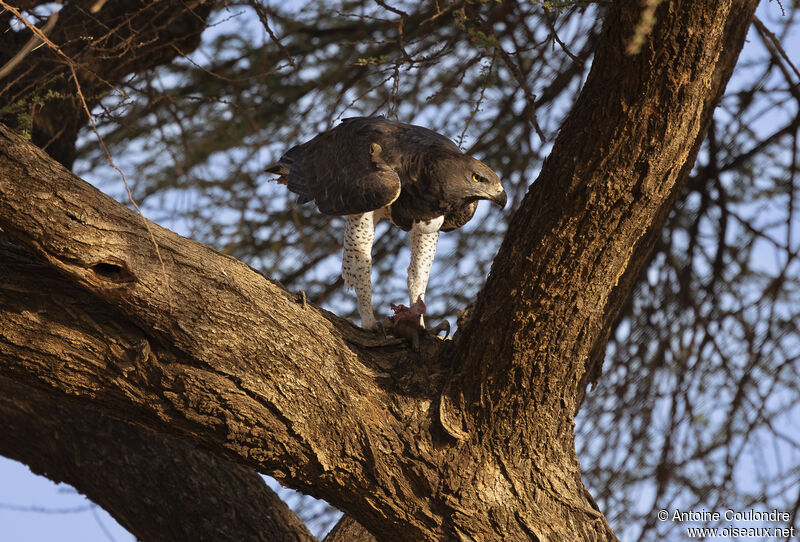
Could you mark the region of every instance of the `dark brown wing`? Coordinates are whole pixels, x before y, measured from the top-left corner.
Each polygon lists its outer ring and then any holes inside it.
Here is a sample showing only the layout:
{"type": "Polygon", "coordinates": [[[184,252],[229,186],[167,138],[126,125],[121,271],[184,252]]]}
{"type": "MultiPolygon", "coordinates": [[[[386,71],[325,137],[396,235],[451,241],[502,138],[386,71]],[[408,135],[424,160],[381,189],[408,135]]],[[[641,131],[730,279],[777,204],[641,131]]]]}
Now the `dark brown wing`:
{"type": "Polygon", "coordinates": [[[343,122],[339,126],[289,150],[269,171],[280,174],[284,177],[289,189],[298,195],[298,202],[305,203],[314,200],[322,213],[333,215],[357,214],[379,209],[393,202],[400,195],[401,183],[395,167],[387,163],[380,143],[383,135],[368,122],[343,122]]]}
{"type": "Polygon", "coordinates": [[[336,127],[303,144],[293,147],[269,171],[280,174],[290,190],[297,194],[299,203],[315,201],[321,212],[333,215],[355,214],[379,209],[395,201],[400,193],[401,186],[416,182],[426,154],[435,149],[461,154],[457,146],[448,138],[425,128],[389,120],[382,117],[357,117],[345,119],[336,127]]]}

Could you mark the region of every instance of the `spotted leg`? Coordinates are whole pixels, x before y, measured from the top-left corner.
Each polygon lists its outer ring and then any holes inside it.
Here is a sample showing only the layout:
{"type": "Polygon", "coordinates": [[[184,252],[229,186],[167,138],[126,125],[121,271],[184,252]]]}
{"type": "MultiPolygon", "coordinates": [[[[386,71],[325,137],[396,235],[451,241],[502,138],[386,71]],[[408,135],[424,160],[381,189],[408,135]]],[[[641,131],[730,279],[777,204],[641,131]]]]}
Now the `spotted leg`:
{"type": "MultiPolygon", "coordinates": [[[[409,304],[415,303],[420,297],[424,298],[431,268],[438,243],[439,229],[443,222],[443,216],[439,218],[423,222],[415,222],[410,232],[411,242],[411,261],[408,270],[407,282],[409,293],[409,304]]],[[[424,318],[420,315],[420,323],[424,328],[424,318]]]]}
{"type": "Polygon", "coordinates": [[[367,329],[374,329],[376,325],[371,303],[371,253],[374,235],[373,212],[368,212],[363,214],[347,215],[346,220],[342,266],[342,275],[345,285],[354,289],[357,295],[359,312],[362,328],[367,329]]]}

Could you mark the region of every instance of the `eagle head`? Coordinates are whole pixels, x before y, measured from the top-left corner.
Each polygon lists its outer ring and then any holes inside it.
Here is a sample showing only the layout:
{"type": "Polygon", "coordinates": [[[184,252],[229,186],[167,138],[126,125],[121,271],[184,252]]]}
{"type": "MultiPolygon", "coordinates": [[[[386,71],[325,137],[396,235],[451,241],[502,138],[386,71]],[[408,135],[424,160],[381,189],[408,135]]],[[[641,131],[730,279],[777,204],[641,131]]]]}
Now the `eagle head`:
{"type": "Polygon", "coordinates": [[[468,155],[460,154],[451,156],[449,160],[443,160],[447,168],[446,175],[449,180],[446,184],[449,198],[459,198],[468,203],[482,199],[487,199],[504,208],[507,202],[507,196],[500,179],[491,168],[482,162],[468,155]]]}

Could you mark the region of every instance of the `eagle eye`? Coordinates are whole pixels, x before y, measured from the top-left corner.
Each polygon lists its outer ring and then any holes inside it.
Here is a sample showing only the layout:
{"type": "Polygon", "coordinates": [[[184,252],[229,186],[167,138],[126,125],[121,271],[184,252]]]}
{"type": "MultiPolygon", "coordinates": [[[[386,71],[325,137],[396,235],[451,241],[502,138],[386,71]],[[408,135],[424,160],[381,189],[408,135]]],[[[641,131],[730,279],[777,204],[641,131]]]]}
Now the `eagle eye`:
{"type": "Polygon", "coordinates": [[[481,176],[476,173],[473,173],[472,178],[473,181],[476,182],[480,182],[484,180],[481,176]]]}

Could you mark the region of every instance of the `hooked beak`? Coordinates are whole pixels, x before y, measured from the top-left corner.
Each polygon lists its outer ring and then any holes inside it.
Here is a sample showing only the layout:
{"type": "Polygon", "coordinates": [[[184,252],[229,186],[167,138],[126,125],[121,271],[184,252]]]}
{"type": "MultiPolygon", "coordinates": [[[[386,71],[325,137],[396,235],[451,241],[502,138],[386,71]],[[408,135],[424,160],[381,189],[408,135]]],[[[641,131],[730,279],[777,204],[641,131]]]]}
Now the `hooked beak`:
{"type": "Polygon", "coordinates": [[[503,208],[506,206],[507,200],[507,195],[505,191],[501,188],[500,192],[489,199],[503,208]]]}

